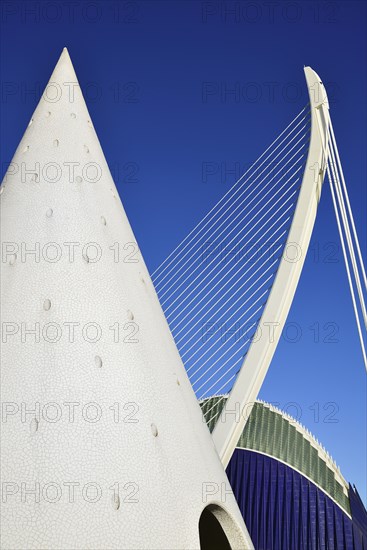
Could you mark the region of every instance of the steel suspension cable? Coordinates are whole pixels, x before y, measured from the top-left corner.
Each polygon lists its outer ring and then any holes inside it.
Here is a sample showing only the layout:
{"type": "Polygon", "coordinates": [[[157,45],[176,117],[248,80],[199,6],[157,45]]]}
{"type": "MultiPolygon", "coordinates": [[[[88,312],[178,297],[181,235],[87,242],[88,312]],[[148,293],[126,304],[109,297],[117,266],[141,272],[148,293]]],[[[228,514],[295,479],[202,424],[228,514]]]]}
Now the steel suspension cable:
{"type": "MultiPolygon", "coordinates": [[[[183,275],[192,270],[192,261],[193,253],[178,270],[176,267],[174,273],[171,277],[160,289],[157,285],[157,291],[162,299],[172,287],[176,285],[183,275]],[[174,282],[162,295],[162,290],[166,287],[174,277],[174,282]],[[188,264],[189,264],[187,269],[182,274],[178,276],[178,273],[188,264]]],[[[189,250],[179,261],[183,260],[185,256],[191,252],[193,248],[197,247],[197,251],[193,254],[200,252],[201,243],[204,236],[210,231],[211,239],[219,229],[224,226],[223,231],[215,238],[217,238],[225,232],[228,227],[228,218],[226,218],[214,231],[211,225],[201,238],[197,240],[193,246],[189,250]]],[[[261,184],[267,179],[267,174],[261,180],[240,203],[230,215],[233,215],[253,193],[260,187],[260,188],[260,190],[250,202],[246,204],[246,207],[253,203],[256,198],[263,192],[264,188],[261,188],[261,184]]],[[[273,170],[280,165],[285,158],[296,148],[298,144],[302,142],[307,132],[285,153],[285,154],[281,160],[274,166],[269,169],[273,170]]],[[[267,183],[265,187],[268,187],[271,182],[281,171],[281,168],[267,183]]],[[[268,168],[265,168],[252,182],[253,185],[258,179],[268,168]]],[[[238,199],[221,215],[220,220],[225,215],[236,202],[238,199]]],[[[231,223],[241,216],[242,212],[240,211],[231,223]]],[[[243,190],[242,195],[249,191],[250,186],[243,190]]],[[[284,150],[283,148],[273,160],[274,161],[284,150]]],[[[284,166],[286,166],[295,155],[293,155],[284,166]]],[[[290,144],[299,133],[299,131],[290,142],[290,144]]],[[[301,151],[303,147],[300,147],[297,152],[301,151]]],[[[200,257],[200,253],[199,255],[194,264],[200,257]]],[[[219,221],[218,219],[215,223],[219,221]]]]}
{"type": "Polygon", "coordinates": [[[366,369],[367,371],[367,360],[365,348],[364,344],[356,301],[354,291],[349,265],[349,261],[347,255],[344,238],[339,215],[336,196],[336,193],[334,189],[334,170],[332,162],[328,161],[328,170],[329,180],[332,198],[336,219],[341,242],[344,259],[347,273],[347,276],[351,294],[353,307],[356,320],[363,358],[366,369]]]}
{"type": "Polygon", "coordinates": [[[362,256],[358,237],[355,225],[354,218],[351,207],[347,188],[345,180],[336,140],[331,120],[329,117],[329,126],[332,138],[332,142],[334,149],[340,174],[344,192],[346,199],[347,206],[352,227],[354,238],[356,244],[358,256],[359,260],[365,287],[367,290],[367,282],[366,273],[362,256]]]}
{"type": "Polygon", "coordinates": [[[367,316],[361,284],[352,239],[348,220],[339,177],[335,161],[335,156],[332,142],[331,141],[331,135],[329,132],[329,153],[331,156],[335,179],[335,186],[336,196],[338,200],[341,217],[346,238],[354,276],[354,278],[356,285],[365,326],[367,330],[367,316]]]}
{"type": "MultiPolygon", "coordinates": [[[[178,309],[179,305],[177,306],[168,314],[167,313],[183,294],[187,292],[187,288],[179,294],[169,305],[165,310],[168,320],[172,314],[178,309]]],[[[216,258],[213,258],[211,262],[205,266],[202,272],[203,273],[212,265],[216,258]]],[[[301,157],[286,171],[285,175],[298,163],[301,157]]],[[[202,282],[206,280],[210,276],[213,271],[213,269],[203,278],[202,282]]],[[[195,283],[200,276],[199,273],[190,284],[190,287],[195,283]]],[[[188,297],[197,289],[200,284],[196,285],[187,296],[188,297]]],[[[299,152],[300,151],[297,151],[286,164],[299,152]]],[[[233,237],[229,244],[233,243],[234,238],[233,237]]],[[[163,307],[167,300],[161,304],[163,307]]],[[[224,269],[222,268],[219,273],[224,269]]],[[[259,232],[255,233],[256,234],[259,232]]]]}
{"type": "MultiPolygon", "coordinates": [[[[200,300],[194,307],[194,309],[190,311],[191,316],[190,321],[191,327],[195,326],[192,324],[193,320],[192,314],[195,310],[202,302],[205,298],[207,296],[203,296],[200,300]]],[[[176,332],[177,328],[180,326],[184,319],[186,319],[189,314],[187,314],[180,321],[174,328],[175,331],[176,337],[179,333],[176,332]]],[[[190,302],[175,318],[170,321],[170,325],[172,326],[172,325],[177,318],[182,314],[185,309],[187,309],[187,306],[191,304],[191,302],[190,302]]],[[[286,193],[283,194],[281,198],[283,198],[287,193],[297,182],[297,180],[288,188],[286,193]]],[[[211,296],[209,303],[206,303],[207,306],[211,301],[213,301],[216,296],[221,289],[218,289],[220,290],[216,292],[216,294],[211,296]]],[[[266,221],[268,222],[276,215],[281,208],[280,208],[266,221]]],[[[281,205],[284,206],[292,196],[293,196],[297,190],[281,205]]],[[[231,281],[236,274],[235,272],[232,277],[226,282],[226,286],[231,281]]],[[[234,285],[231,286],[231,287],[227,289],[225,295],[222,296],[222,298],[232,289],[234,285]]],[[[202,309],[195,313],[195,317],[199,314],[202,309]]],[[[248,263],[246,262],[242,265],[241,269],[248,263]]],[[[279,200],[271,207],[272,209],[279,201],[279,200]]],[[[253,229],[259,222],[255,222],[257,223],[251,228],[253,229]]],[[[218,285],[214,285],[216,286],[210,290],[212,294],[213,289],[218,285]]],[[[255,244],[254,246],[255,246],[259,243],[259,239],[255,244]]],[[[243,238],[242,240],[246,237],[247,233],[243,238]]],[[[228,273],[233,270],[231,269],[228,273]]],[[[290,177],[288,181],[291,179],[290,177]]],[[[192,301],[194,301],[195,297],[194,299],[192,301]]],[[[242,280],[242,275],[241,278],[242,280]]]]}
{"type": "MultiPolygon", "coordinates": [[[[169,261],[171,257],[175,255],[182,246],[181,254],[192,241],[195,237],[189,238],[197,231],[203,223],[204,224],[199,231],[199,233],[208,225],[209,221],[204,223],[207,218],[212,214],[223,201],[225,201],[219,208],[218,212],[229,202],[230,198],[228,198],[225,202],[226,197],[234,191],[235,195],[245,182],[243,182],[235,192],[234,189],[254,166],[271,150],[273,146],[292,126],[297,119],[306,113],[303,119],[298,123],[296,127],[309,115],[309,105],[306,105],[301,111],[281,133],[258,158],[251,166],[225,194],[193,229],[181,242],[169,255],[152,274],[152,279],[156,279],[155,275],[161,276],[168,267],[174,260],[169,261]],[[183,245],[188,239],[189,241],[184,247],[183,245]],[[165,266],[168,261],[169,263],[165,266]]],[[[283,140],[277,147],[284,141],[283,140]]]]}

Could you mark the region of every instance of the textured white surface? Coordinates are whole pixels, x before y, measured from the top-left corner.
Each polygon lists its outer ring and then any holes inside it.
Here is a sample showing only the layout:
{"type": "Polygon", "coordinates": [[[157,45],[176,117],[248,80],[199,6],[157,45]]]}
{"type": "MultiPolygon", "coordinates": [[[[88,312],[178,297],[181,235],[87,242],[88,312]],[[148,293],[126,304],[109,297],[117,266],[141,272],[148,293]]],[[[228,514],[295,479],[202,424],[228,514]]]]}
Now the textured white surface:
{"type": "Polygon", "coordinates": [[[229,485],[171,335],[140,252],[132,255],[135,240],[113,182],[82,96],[68,53],[64,50],[43,96],[21,141],[4,181],[1,196],[2,261],[1,266],[2,313],[1,379],[2,415],[2,549],[199,549],[198,521],[203,508],[210,503],[218,503],[225,511],[223,523],[234,548],[252,547],[233,494],[224,491],[229,485]],[[29,250],[39,247],[39,258],[25,254],[25,247],[29,250]],[[115,343],[112,326],[120,325],[120,339],[115,343]],[[96,172],[89,163],[96,163],[102,177],[92,183],[96,172]],[[96,249],[85,244],[95,242],[102,258],[94,262],[96,249]],[[115,248],[119,242],[120,258],[116,262],[111,247],[115,248]],[[208,499],[202,494],[209,482],[212,496],[208,499]],[[76,243],[74,260],[66,243],[76,243]],[[25,332],[26,328],[39,330],[39,337],[25,332]],[[74,177],[70,177],[70,163],[76,162],[74,177]],[[136,328],[135,342],[125,341],[136,328]],[[94,343],[95,327],[102,332],[94,343]],[[116,422],[117,402],[121,418],[116,422]],[[113,493],[119,483],[119,497],[113,493]]]}

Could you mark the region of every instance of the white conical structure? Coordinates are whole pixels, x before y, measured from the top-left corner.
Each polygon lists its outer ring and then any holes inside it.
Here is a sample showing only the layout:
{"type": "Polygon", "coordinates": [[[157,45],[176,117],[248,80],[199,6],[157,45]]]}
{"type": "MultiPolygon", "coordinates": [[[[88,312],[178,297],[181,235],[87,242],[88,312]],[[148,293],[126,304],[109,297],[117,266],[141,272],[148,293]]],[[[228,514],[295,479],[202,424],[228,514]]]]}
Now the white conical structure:
{"type": "Polygon", "coordinates": [[[165,550],[211,548],[211,534],[219,541],[218,519],[233,549],[252,548],[251,542],[179,356],[111,176],[89,116],[68,53],[64,50],[7,172],[1,190],[2,282],[2,341],[1,352],[2,431],[1,460],[2,486],[2,549],[161,549],[165,550]],[[205,508],[200,525],[202,536],[200,547],[199,520],[205,508]]]}

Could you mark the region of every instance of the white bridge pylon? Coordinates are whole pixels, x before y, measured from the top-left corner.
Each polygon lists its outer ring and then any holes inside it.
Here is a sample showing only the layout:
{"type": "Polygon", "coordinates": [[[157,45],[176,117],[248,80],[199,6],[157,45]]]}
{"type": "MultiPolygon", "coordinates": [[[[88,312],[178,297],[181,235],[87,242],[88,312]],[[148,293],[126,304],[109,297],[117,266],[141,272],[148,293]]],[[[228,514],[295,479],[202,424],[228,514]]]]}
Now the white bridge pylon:
{"type": "MultiPolygon", "coordinates": [[[[198,400],[204,400],[214,395],[229,397],[213,432],[214,443],[224,465],[228,463],[256,399],[280,338],[297,286],[310,242],[325,174],[328,173],[331,191],[363,357],[366,367],[367,363],[362,329],[367,326],[365,299],[367,279],[346,185],[330,117],[326,91],[318,75],[309,66],[305,72],[310,101],[155,271],[153,278],[160,300],[198,400]]],[[[213,406],[205,410],[204,416],[207,423],[213,425],[221,410],[213,406]]]]}
{"type": "MultiPolygon", "coordinates": [[[[326,92],[320,78],[311,68],[307,67],[305,72],[310,102],[293,120],[153,274],[153,280],[172,332],[194,389],[199,400],[215,395],[230,394],[212,434],[216,448],[224,466],[228,464],[262,384],[282,332],[298,283],[311,237],[327,164],[329,107],[326,92]],[[208,261],[205,256],[208,244],[214,245],[208,261]],[[214,324],[215,330],[206,330],[214,324]],[[236,248],[241,252],[237,259],[236,248]],[[238,409],[242,413],[238,419],[238,409]],[[242,258],[242,249],[246,251],[242,258]]],[[[206,423],[211,423],[219,413],[209,408],[205,413],[206,423]]]]}
{"type": "Polygon", "coordinates": [[[325,153],[328,136],[329,106],[326,91],[318,75],[309,67],[305,67],[305,73],[310,100],[311,120],[311,133],[308,156],[306,163],[301,187],[296,208],[283,255],[281,259],[275,280],[260,320],[260,326],[273,327],[272,338],[262,337],[251,345],[231,392],[212,434],[215,446],[223,464],[227,466],[239,439],[261,387],[280,338],[297,286],[301,274],[315,221],[327,164],[327,159],[325,153]],[[237,407],[244,413],[235,418],[233,412],[237,407]]]}

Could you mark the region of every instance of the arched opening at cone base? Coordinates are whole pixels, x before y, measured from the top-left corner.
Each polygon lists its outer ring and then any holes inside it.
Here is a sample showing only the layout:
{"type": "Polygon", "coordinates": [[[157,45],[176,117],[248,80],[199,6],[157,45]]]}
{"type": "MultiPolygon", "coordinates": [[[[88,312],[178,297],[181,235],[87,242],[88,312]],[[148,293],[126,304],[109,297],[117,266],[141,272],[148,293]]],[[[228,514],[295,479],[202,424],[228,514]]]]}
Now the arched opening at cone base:
{"type": "Polygon", "coordinates": [[[199,522],[200,550],[236,550],[240,548],[245,548],[243,539],[239,528],[229,514],[221,507],[215,504],[211,504],[203,509],[199,522]]]}

